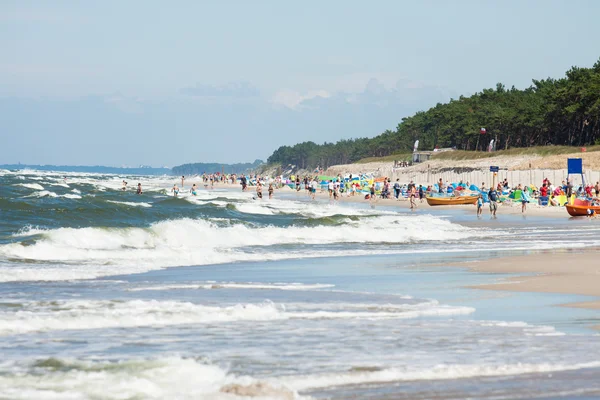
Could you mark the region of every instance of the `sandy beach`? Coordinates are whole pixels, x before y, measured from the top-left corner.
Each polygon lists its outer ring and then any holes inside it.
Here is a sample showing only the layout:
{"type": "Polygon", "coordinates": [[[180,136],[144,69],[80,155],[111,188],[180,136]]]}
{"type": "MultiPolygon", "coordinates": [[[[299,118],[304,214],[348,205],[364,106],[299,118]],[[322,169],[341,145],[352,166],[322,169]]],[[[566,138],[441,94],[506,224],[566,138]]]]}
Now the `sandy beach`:
{"type": "MultiPolygon", "coordinates": [[[[564,207],[553,207],[549,206],[543,207],[533,203],[528,203],[525,213],[521,213],[521,202],[507,202],[499,204],[497,214],[499,218],[503,214],[544,216],[558,218],[569,218],[569,217],[564,207]]],[[[378,198],[371,200],[365,200],[364,195],[358,194],[354,196],[348,196],[344,194],[337,201],[344,203],[356,203],[369,204],[373,206],[400,207],[398,208],[410,209],[410,201],[403,198],[399,200],[393,199],[384,199],[378,198]]],[[[476,205],[430,206],[424,198],[423,201],[417,200],[417,208],[413,211],[418,212],[424,210],[427,212],[435,212],[435,210],[454,209],[459,209],[476,214],[476,205]]],[[[297,197],[308,197],[305,190],[297,192],[286,186],[274,192],[276,197],[278,193],[287,195],[296,193],[297,197]]],[[[320,201],[329,200],[329,194],[324,191],[317,191],[316,198],[320,201]]],[[[486,203],[483,212],[484,217],[489,215],[489,209],[486,203]]],[[[240,185],[226,185],[229,187],[235,187],[240,185]]],[[[256,190],[252,186],[250,190],[256,190]]]]}
{"type": "MultiPolygon", "coordinates": [[[[476,286],[478,289],[572,294],[600,297],[600,265],[597,260],[600,255],[600,249],[592,249],[587,251],[567,252],[544,252],[537,254],[493,259],[482,262],[473,262],[456,265],[463,267],[467,267],[475,271],[482,272],[513,274],[536,274],[532,276],[511,277],[497,284],[476,286]]],[[[571,304],[567,306],[586,308],[600,309],[600,299],[592,301],[571,304]]]]}

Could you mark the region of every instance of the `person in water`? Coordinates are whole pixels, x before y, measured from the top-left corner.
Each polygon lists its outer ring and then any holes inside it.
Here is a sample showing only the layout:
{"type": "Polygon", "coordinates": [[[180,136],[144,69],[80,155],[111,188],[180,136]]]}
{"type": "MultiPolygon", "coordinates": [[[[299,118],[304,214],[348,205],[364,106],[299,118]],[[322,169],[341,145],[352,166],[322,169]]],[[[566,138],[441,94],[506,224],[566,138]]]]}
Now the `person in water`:
{"type": "Polygon", "coordinates": [[[172,191],[174,195],[174,197],[178,197],[179,189],[175,183],[172,189],[172,191]]]}
{"type": "Polygon", "coordinates": [[[477,201],[477,215],[478,217],[481,216],[483,207],[483,198],[482,194],[479,194],[477,201]]]}
{"type": "Polygon", "coordinates": [[[127,186],[127,183],[124,179],[122,182],[122,191],[125,191],[127,186]]]}
{"type": "Polygon", "coordinates": [[[256,191],[258,199],[262,199],[262,185],[260,181],[257,181],[256,191]]]}
{"type": "Polygon", "coordinates": [[[273,183],[269,183],[268,191],[269,195],[269,199],[272,199],[274,190],[273,185],[273,183]]]}
{"type": "Polygon", "coordinates": [[[192,195],[196,196],[197,194],[197,188],[195,183],[194,183],[190,191],[192,195]]]}
{"type": "Polygon", "coordinates": [[[141,183],[138,183],[137,188],[136,194],[141,195],[143,193],[141,183]]]}
{"type": "Polygon", "coordinates": [[[184,187],[184,181],[185,177],[183,176],[182,175],[181,180],[182,190],[184,187]]]}

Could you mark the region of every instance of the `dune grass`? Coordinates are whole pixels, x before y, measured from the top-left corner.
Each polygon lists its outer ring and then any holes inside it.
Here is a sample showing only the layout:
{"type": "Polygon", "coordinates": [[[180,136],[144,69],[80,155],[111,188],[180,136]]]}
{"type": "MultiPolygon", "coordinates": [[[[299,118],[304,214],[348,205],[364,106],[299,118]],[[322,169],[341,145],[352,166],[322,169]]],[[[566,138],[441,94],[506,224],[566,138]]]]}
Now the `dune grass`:
{"type": "Polygon", "coordinates": [[[405,153],[399,153],[387,156],[381,157],[370,157],[361,159],[353,163],[358,164],[376,162],[382,162],[405,161],[412,161],[412,153],[407,152],[405,153]]]}
{"type": "MultiPolygon", "coordinates": [[[[581,147],[565,146],[534,146],[536,147],[518,148],[513,148],[505,150],[501,150],[494,152],[470,151],[464,151],[460,150],[435,153],[432,156],[432,160],[461,160],[480,159],[501,156],[512,156],[533,155],[546,156],[566,154],[581,153],[581,147]]],[[[600,145],[595,145],[586,147],[586,152],[595,152],[600,151],[600,145]]]]}

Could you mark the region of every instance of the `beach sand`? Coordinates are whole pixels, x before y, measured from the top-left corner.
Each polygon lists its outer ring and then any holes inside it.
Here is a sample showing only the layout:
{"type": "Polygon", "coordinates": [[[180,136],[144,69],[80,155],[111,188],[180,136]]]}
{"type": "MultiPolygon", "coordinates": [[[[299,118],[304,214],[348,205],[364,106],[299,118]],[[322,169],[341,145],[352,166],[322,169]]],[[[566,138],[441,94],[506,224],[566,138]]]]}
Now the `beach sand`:
{"type": "MultiPolygon", "coordinates": [[[[372,206],[382,206],[397,207],[406,209],[410,209],[410,201],[407,199],[385,199],[377,198],[373,200],[364,200],[364,194],[357,194],[354,196],[348,196],[344,193],[337,201],[344,203],[356,203],[369,204],[372,206]]],[[[569,217],[564,207],[555,207],[549,206],[543,207],[533,203],[528,203],[524,215],[530,215],[554,217],[565,218],[569,217]]],[[[451,209],[455,210],[459,209],[476,214],[476,205],[430,206],[425,199],[421,202],[417,199],[417,207],[414,211],[425,210],[428,212],[435,212],[435,210],[440,210],[451,209]]],[[[500,203],[496,214],[500,216],[503,214],[522,215],[520,202],[500,203]]],[[[297,192],[287,186],[275,192],[275,197],[279,193],[292,194],[296,193],[299,198],[308,198],[305,189],[297,192]]],[[[316,198],[320,200],[329,200],[329,196],[328,192],[317,191],[316,198]]],[[[483,210],[483,216],[489,215],[489,209],[486,203],[483,210]]]]}
{"type": "MultiPolygon", "coordinates": [[[[509,257],[465,263],[454,265],[460,267],[466,267],[474,271],[491,273],[514,274],[535,274],[530,276],[510,277],[496,284],[480,285],[472,288],[487,290],[573,294],[598,297],[598,299],[584,302],[564,304],[560,306],[600,310],[600,264],[598,260],[600,249],[590,249],[586,251],[580,250],[574,252],[558,253],[554,251],[543,252],[538,254],[509,257]]],[[[600,325],[593,327],[600,330],[600,325]]]]}

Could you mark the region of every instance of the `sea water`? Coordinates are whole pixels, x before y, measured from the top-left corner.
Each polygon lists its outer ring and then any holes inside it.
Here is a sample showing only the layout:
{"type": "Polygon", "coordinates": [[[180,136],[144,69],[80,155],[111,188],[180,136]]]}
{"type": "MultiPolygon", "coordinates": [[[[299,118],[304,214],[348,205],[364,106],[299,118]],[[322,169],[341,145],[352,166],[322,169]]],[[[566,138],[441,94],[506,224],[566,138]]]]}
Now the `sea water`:
{"type": "Polygon", "coordinates": [[[586,298],[576,296],[498,292],[466,288],[478,284],[497,282],[507,275],[478,273],[446,266],[460,262],[536,252],[545,256],[557,251],[574,251],[600,243],[600,225],[588,220],[499,217],[495,221],[459,211],[410,212],[389,207],[311,201],[305,193],[277,191],[273,200],[258,200],[236,188],[206,189],[191,177],[177,199],[168,191],[177,178],[135,177],[29,171],[0,171],[0,399],[292,399],[296,398],[445,399],[592,398],[600,396],[600,336],[588,327],[598,323],[596,312],[554,306],[586,298]],[[121,190],[121,180],[143,185],[144,195],[121,190]],[[186,191],[193,181],[201,186],[196,197],[186,191]]]}

